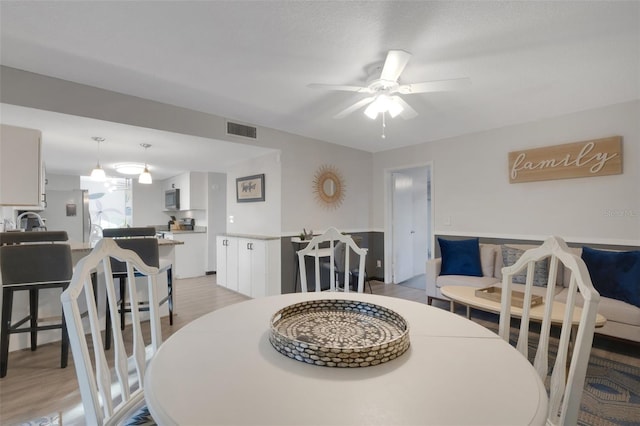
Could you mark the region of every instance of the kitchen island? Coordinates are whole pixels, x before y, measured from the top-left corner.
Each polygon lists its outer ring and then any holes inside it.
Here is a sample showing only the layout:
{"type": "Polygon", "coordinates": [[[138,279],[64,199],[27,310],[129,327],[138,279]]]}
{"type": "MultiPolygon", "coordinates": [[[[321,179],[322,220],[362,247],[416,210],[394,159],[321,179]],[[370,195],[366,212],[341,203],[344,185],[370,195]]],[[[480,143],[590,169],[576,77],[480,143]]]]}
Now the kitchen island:
{"type": "Polygon", "coordinates": [[[158,233],[161,237],[160,241],[179,241],[184,243],[175,249],[175,258],[174,277],[181,279],[203,276],[206,274],[207,257],[207,234],[206,227],[195,226],[193,230],[189,229],[178,229],[166,230],[156,227],[158,233]]]}
{"type": "MultiPolygon", "coordinates": [[[[184,241],[164,239],[160,238],[158,240],[160,258],[166,258],[171,259],[172,263],[175,263],[175,245],[184,245],[184,241]]],[[[95,244],[92,244],[88,242],[81,242],[69,241],[72,254],[72,260],[74,265],[83,257],[89,254],[95,244]]]]}
{"type": "MultiPolygon", "coordinates": [[[[39,317],[44,321],[50,320],[55,321],[60,318],[60,289],[47,289],[40,292],[39,308],[39,317]]],[[[185,242],[177,240],[158,239],[160,257],[166,259],[176,266],[175,247],[183,246],[185,242]]],[[[71,248],[72,260],[74,266],[82,258],[90,253],[94,244],[72,241],[67,241],[71,248]]],[[[28,315],[28,301],[26,292],[19,292],[25,294],[16,294],[14,299],[15,305],[13,312],[15,318],[20,318],[28,315]]],[[[27,348],[29,344],[28,339],[28,333],[22,333],[13,336],[10,340],[9,352],[27,348]]],[[[60,340],[61,335],[59,330],[49,330],[38,333],[38,341],[39,345],[60,340]]],[[[100,313],[104,314],[104,279],[100,271],[98,278],[98,296],[100,313]]],[[[158,293],[160,300],[167,295],[167,279],[166,274],[161,274],[158,278],[158,293]]],[[[173,287],[174,316],[178,312],[179,308],[178,298],[176,292],[177,283],[174,278],[173,287]]],[[[168,316],[168,307],[166,303],[160,307],[160,316],[168,316]]]]}

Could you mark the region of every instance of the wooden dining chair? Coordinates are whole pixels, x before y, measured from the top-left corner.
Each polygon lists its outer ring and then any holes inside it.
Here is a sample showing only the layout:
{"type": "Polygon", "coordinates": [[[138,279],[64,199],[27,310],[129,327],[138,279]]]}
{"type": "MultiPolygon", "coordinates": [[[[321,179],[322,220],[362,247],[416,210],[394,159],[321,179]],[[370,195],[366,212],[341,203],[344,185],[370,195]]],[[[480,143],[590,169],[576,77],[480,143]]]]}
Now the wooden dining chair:
{"type": "MultiPolygon", "coordinates": [[[[336,279],[336,245],[341,242],[358,256],[357,279],[357,292],[363,292],[364,286],[364,274],[367,249],[360,248],[350,236],[341,233],[335,228],[331,227],[325,233],[313,237],[305,248],[298,251],[298,257],[301,281],[301,286],[302,292],[308,292],[306,264],[306,257],[311,257],[314,259],[315,281],[315,291],[323,291],[323,283],[321,279],[321,266],[320,259],[324,258],[328,259],[328,267],[329,271],[328,278],[328,291],[336,291],[340,290],[340,281],[336,279]]],[[[351,271],[350,258],[348,250],[344,250],[344,271],[351,271]]],[[[345,292],[349,291],[349,276],[348,272],[342,281],[342,288],[345,292]]]]}
{"type": "MultiPolygon", "coordinates": [[[[169,323],[173,326],[173,284],[172,263],[169,259],[159,258],[159,248],[155,228],[151,227],[131,227],[129,228],[108,228],[103,230],[103,238],[113,238],[120,247],[135,251],[147,265],[158,267],[161,273],[167,273],[167,296],[158,300],[160,305],[167,303],[169,312],[169,323]]],[[[119,278],[119,309],[121,329],[125,328],[125,315],[131,311],[133,305],[127,301],[126,281],[127,277],[125,265],[112,258],[112,270],[115,278],[119,278]]],[[[105,341],[106,349],[110,348],[111,331],[109,325],[109,310],[106,311],[107,325],[105,332],[105,341]]],[[[136,309],[144,312],[149,310],[149,301],[140,301],[136,309]]]]}
{"type": "Polygon", "coordinates": [[[545,308],[533,364],[543,383],[548,379],[549,393],[549,401],[547,419],[547,425],[565,425],[577,423],[581,400],[594,332],[598,305],[600,296],[593,286],[586,266],[581,258],[570,252],[565,242],[560,237],[550,237],[539,247],[525,251],[514,265],[502,269],[503,279],[499,333],[502,338],[509,342],[511,323],[512,276],[526,269],[526,279],[523,310],[516,342],[516,349],[528,359],[530,310],[535,265],[537,261],[550,258],[546,295],[544,299],[545,308]],[[559,262],[571,273],[565,310],[562,322],[559,326],[560,334],[555,361],[550,365],[550,345],[552,302],[555,294],[556,276],[559,270],[559,262]],[[576,301],[579,297],[584,300],[579,322],[573,320],[576,301]]]}
{"type": "Polygon", "coordinates": [[[133,416],[137,418],[148,414],[144,402],[144,377],[147,364],[162,343],[158,305],[157,282],[158,268],[147,265],[134,251],[121,248],[113,239],[103,238],[88,255],[79,261],[75,268],[70,284],[61,297],[84,410],[86,424],[97,425],[133,424],[125,421],[133,416]],[[149,324],[150,336],[146,343],[143,333],[141,315],[137,309],[131,310],[132,326],[130,332],[123,333],[119,326],[120,318],[117,314],[119,306],[111,263],[112,258],[124,263],[126,267],[129,298],[134,305],[138,302],[135,281],[136,272],[145,276],[149,297],[149,324]],[[101,329],[91,276],[95,269],[104,275],[107,297],[106,303],[110,313],[111,327],[113,331],[114,351],[106,351],[101,338],[101,329]],[[83,313],[86,309],[87,320],[83,321],[83,313]]]}
{"type": "Polygon", "coordinates": [[[7,375],[10,335],[18,333],[30,333],[30,344],[32,352],[36,350],[38,332],[48,330],[61,329],[61,368],[66,368],[68,357],[68,339],[64,317],[59,322],[41,325],[39,315],[39,291],[47,289],[56,288],[65,289],[71,279],[73,267],[70,246],[64,243],[69,239],[65,231],[50,231],[48,232],[16,232],[0,233],[0,282],[3,294],[2,305],[2,321],[0,329],[0,378],[7,375]],[[22,291],[28,292],[29,315],[17,321],[13,322],[14,293],[22,291]]]}

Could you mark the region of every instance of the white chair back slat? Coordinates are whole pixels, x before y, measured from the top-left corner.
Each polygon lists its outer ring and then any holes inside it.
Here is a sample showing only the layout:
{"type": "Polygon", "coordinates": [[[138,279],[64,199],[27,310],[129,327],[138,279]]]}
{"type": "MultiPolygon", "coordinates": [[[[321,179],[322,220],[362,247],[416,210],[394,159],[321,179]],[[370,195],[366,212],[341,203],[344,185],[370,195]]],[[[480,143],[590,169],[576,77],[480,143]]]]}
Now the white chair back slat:
{"type": "MultiPolygon", "coordinates": [[[[84,336],[84,330],[82,318],[78,303],[65,302],[63,297],[63,309],[67,325],[67,329],[74,358],[74,365],[79,384],[80,391],[83,396],[84,415],[86,419],[94,422],[94,424],[103,424],[104,414],[100,404],[99,392],[86,391],[92,389],[98,389],[97,378],[90,362],[90,356],[88,347],[84,339],[76,343],[75,349],[72,336],[84,336]],[[79,351],[81,355],[76,355],[79,351]],[[90,401],[85,400],[88,397],[90,401]]],[[[87,302],[89,320],[91,324],[97,323],[97,318],[91,285],[84,285],[87,302]]],[[[75,295],[76,299],[79,294],[75,295]]]]}
{"type": "MultiPolygon", "coordinates": [[[[147,286],[150,306],[149,307],[149,318],[151,335],[156,337],[151,340],[151,345],[152,353],[155,353],[159,348],[162,343],[162,333],[160,319],[160,313],[159,302],[160,298],[158,289],[157,274],[147,275],[147,286]]],[[[163,272],[160,268],[158,272],[159,273],[163,272]]]]}
{"type": "MultiPolygon", "coordinates": [[[[335,241],[331,239],[329,249],[330,247],[330,260],[329,264],[330,268],[330,291],[334,291],[338,288],[339,282],[336,281],[335,262],[336,262],[335,255],[335,241]]],[[[344,290],[347,291],[349,290],[344,290]]]]}
{"type": "Polygon", "coordinates": [[[531,272],[535,267],[535,261],[529,261],[527,264],[527,271],[523,310],[518,338],[516,347],[523,355],[528,356],[528,350],[529,346],[528,341],[528,334],[530,319],[530,304],[532,292],[531,290],[533,279],[533,273],[531,272]]]}
{"type": "Polygon", "coordinates": [[[508,342],[510,333],[511,313],[512,277],[526,268],[527,274],[524,306],[516,346],[520,353],[528,358],[529,318],[535,262],[550,257],[544,312],[533,365],[543,382],[546,381],[549,370],[550,335],[553,305],[559,261],[571,272],[570,284],[567,289],[568,294],[564,309],[557,352],[549,381],[549,408],[547,416],[547,424],[553,425],[576,424],[577,421],[596,320],[599,295],[592,284],[588,270],[581,258],[570,252],[565,242],[560,237],[550,237],[539,247],[526,251],[514,265],[502,269],[503,276],[501,309],[499,329],[500,336],[508,342]],[[580,320],[576,325],[573,321],[578,291],[584,300],[580,320]],[[571,340],[575,335],[575,341],[571,345],[571,340]]]}
{"type": "MultiPolygon", "coordinates": [[[[133,359],[138,377],[144,378],[145,364],[145,347],[140,324],[140,313],[139,309],[131,309],[133,338],[133,359]]],[[[136,286],[136,281],[133,266],[128,262],[126,266],[127,272],[127,280],[128,292],[131,306],[134,307],[139,306],[138,301],[138,294],[136,286]]],[[[143,385],[142,380],[139,385],[143,385]]]]}
{"type": "MultiPolygon", "coordinates": [[[[572,328],[570,327],[562,327],[558,346],[558,350],[551,377],[550,384],[549,413],[557,413],[560,408],[562,398],[564,394],[563,390],[566,382],[566,369],[569,344],[572,328]]],[[[576,281],[572,275],[568,292],[568,296],[565,305],[565,310],[563,324],[567,323],[571,324],[575,303],[575,291],[577,287],[576,281]]]]}
{"type": "MultiPolygon", "coordinates": [[[[114,368],[118,382],[118,393],[122,394],[123,400],[128,400],[130,397],[128,382],[128,361],[123,338],[121,331],[113,333],[114,344],[113,348],[114,352],[114,368]]],[[[109,257],[101,259],[106,285],[106,289],[108,304],[112,325],[112,329],[120,330],[117,297],[115,291],[115,285],[109,257]]],[[[99,355],[105,362],[98,365],[100,371],[100,375],[106,377],[108,385],[106,389],[100,388],[103,393],[103,400],[110,401],[114,400],[113,390],[111,385],[110,372],[109,366],[106,361],[104,346],[101,342],[101,337],[99,333],[94,333],[92,324],[92,336],[97,360],[99,355]]],[[[113,407],[104,414],[108,418],[112,416],[114,408],[113,407]]],[[[105,404],[105,411],[107,411],[107,404],[105,404]]]]}
{"type": "MultiPolygon", "coordinates": [[[[541,324],[540,336],[537,347],[545,349],[536,351],[536,354],[534,360],[534,367],[541,378],[546,377],[549,370],[549,355],[548,350],[550,342],[551,321],[541,324]]],[[[547,288],[544,300],[553,300],[555,294],[555,290],[558,267],[558,259],[555,255],[551,255],[550,261],[549,276],[547,282],[547,288]]],[[[544,318],[551,318],[553,304],[547,302],[544,307],[545,311],[544,318]]]]}
{"type": "Polygon", "coordinates": [[[329,256],[329,291],[334,291],[338,290],[338,284],[341,284],[345,292],[349,292],[349,249],[353,250],[359,257],[359,268],[357,292],[364,292],[365,264],[367,249],[360,248],[349,235],[344,235],[335,228],[331,227],[325,233],[316,236],[311,239],[307,246],[297,252],[302,286],[302,292],[307,292],[307,278],[305,256],[314,256],[315,276],[315,291],[322,291],[320,258],[320,246],[324,244],[328,244],[329,256]],[[339,241],[345,244],[345,256],[344,263],[346,266],[343,282],[336,283],[335,252],[336,245],[339,241]]]}
{"type": "MultiPolygon", "coordinates": [[[[112,239],[102,239],[88,256],[84,257],[76,266],[70,285],[61,297],[84,408],[85,417],[87,424],[105,425],[117,424],[134,409],[144,403],[143,384],[147,353],[141,326],[141,316],[137,309],[132,310],[132,329],[130,346],[126,345],[120,325],[117,300],[110,259],[112,257],[127,264],[127,283],[131,302],[135,307],[138,303],[135,281],[135,272],[146,276],[151,301],[157,301],[157,280],[158,268],[147,266],[134,251],[122,249],[112,239]],[[110,357],[113,361],[114,375],[110,368],[102,340],[100,320],[90,277],[93,271],[101,271],[104,280],[113,333],[114,346],[110,357]],[[94,353],[93,361],[90,355],[78,298],[84,290],[87,309],[88,326],[94,353]],[[128,356],[127,347],[132,348],[128,356]]],[[[162,341],[157,303],[151,303],[150,309],[151,347],[150,355],[154,354],[162,341]]]]}

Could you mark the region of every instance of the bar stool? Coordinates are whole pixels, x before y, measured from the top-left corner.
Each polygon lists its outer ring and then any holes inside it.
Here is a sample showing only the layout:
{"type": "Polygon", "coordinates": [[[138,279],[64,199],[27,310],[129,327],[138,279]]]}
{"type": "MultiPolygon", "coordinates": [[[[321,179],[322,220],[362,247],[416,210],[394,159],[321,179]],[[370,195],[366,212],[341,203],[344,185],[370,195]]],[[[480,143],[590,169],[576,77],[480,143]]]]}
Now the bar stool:
{"type": "MultiPolygon", "coordinates": [[[[156,232],[154,227],[133,227],[129,228],[112,228],[103,230],[103,238],[113,238],[119,247],[131,250],[137,253],[145,264],[158,268],[160,273],[167,271],[167,296],[160,300],[158,306],[168,302],[169,314],[169,323],[173,326],[173,297],[172,264],[164,259],[160,260],[158,242],[155,236],[156,232]]],[[[119,301],[120,327],[124,330],[126,313],[131,313],[132,306],[128,305],[126,301],[126,283],[127,277],[126,264],[111,258],[111,266],[114,279],[119,277],[119,284],[120,294],[119,301]]],[[[105,349],[109,349],[111,345],[111,322],[108,308],[106,312],[105,349]]],[[[139,302],[138,311],[149,311],[149,302],[139,302]]]]}
{"type": "Polygon", "coordinates": [[[20,333],[30,333],[31,350],[35,351],[37,347],[37,332],[47,330],[62,329],[61,356],[61,368],[66,368],[68,360],[68,337],[65,320],[63,315],[60,323],[38,326],[38,311],[39,291],[52,288],[67,289],[73,273],[71,252],[69,244],[55,243],[69,240],[65,231],[46,231],[44,232],[20,232],[0,233],[0,282],[3,290],[2,319],[0,330],[0,377],[5,377],[7,372],[10,335],[20,333]],[[12,318],[13,298],[16,291],[29,291],[29,315],[13,323],[12,318]],[[28,326],[20,327],[28,322],[28,326]]]}

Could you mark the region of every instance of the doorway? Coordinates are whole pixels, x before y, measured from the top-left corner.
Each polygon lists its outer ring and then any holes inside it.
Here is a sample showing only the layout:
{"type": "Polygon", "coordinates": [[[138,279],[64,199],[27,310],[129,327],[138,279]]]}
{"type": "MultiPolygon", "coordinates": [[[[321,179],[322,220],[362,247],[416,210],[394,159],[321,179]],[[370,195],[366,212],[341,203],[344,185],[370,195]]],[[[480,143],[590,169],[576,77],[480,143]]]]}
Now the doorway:
{"type": "Polygon", "coordinates": [[[385,247],[389,247],[385,252],[386,264],[392,267],[385,269],[385,282],[405,285],[416,288],[425,289],[425,263],[433,254],[433,212],[431,195],[432,191],[432,168],[431,164],[421,166],[417,166],[387,171],[387,188],[389,195],[390,207],[387,211],[388,218],[385,222],[385,247]]]}

